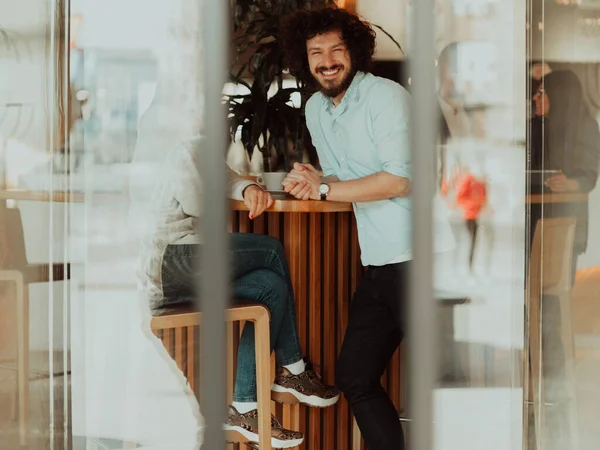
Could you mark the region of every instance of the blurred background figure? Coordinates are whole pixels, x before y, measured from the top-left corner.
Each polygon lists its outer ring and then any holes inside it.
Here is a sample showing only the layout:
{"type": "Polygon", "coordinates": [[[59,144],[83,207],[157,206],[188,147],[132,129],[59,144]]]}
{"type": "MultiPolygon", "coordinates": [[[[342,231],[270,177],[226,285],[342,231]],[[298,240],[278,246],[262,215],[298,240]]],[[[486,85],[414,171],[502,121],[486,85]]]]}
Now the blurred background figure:
{"type": "MultiPolygon", "coordinates": [[[[600,156],[600,135],[597,123],[585,103],[581,83],[573,71],[553,71],[543,76],[533,96],[535,116],[532,120],[531,135],[531,159],[532,169],[552,172],[543,182],[533,186],[531,190],[549,194],[574,194],[591,192],[597,184],[600,156]]],[[[559,407],[547,410],[548,429],[558,430],[552,440],[557,445],[550,448],[564,448],[563,444],[569,443],[577,433],[576,429],[567,429],[563,426],[567,422],[569,411],[566,406],[575,400],[572,380],[567,378],[565,370],[568,365],[570,356],[565,354],[561,331],[565,326],[562,322],[562,308],[559,296],[542,294],[542,343],[543,351],[542,363],[545,376],[546,401],[559,407]]],[[[574,217],[576,221],[574,244],[570,270],[570,283],[574,285],[578,258],[586,251],[588,243],[589,199],[577,199],[566,202],[546,202],[542,205],[532,205],[531,210],[530,242],[532,242],[536,225],[539,220],[558,217],[574,217]]]]}
{"type": "MultiPolygon", "coordinates": [[[[532,127],[532,168],[540,170],[559,170],[559,174],[554,175],[546,180],[543,191],[551,193],[588,193],[593,190],[597,183],[600,158],[600,135],[597,123],[584,101],[582,87],[578,78],[572,71],[556,71],[544,76],[533,97],[535,105],[535,115],[541,119],[540,126],[532,127]]],[[[586,202],[552,203],[544,205],[543,217],[576,217],[577,221],[572,269],[572,281],[574,279],[578,256],[586,251],[588,239],[588,224],[589,214],[587,201],[586,202]]],[[[532,208],[532,225],[542,216],[542,211],[538,208],[532,208]]]]}
{"type": "Polygon", "coordinates": [[[464,222],[470,237],[469,264],[469,269],[472,273],[473,265],[473,258],[479,226],[479,217],[487,202],[487,189],[485,179],[476,177],[475,175],[467,170],[461,178],[458,183],[456,195],[456,201],[463,211],[464,222]]]}
{"type": "Polygon", "coordinates": [[[483,168],[478,166],[476,169],[472,169],[463,163],[459,161],[448,177],[442,178],[441,195],[446,198],[450,206],[461,210],[463,219],[469,238],[468,269],[471,274],[473,270],[473,265],[474,255],[480,223],[480,216],[488,204],[488,195],[487,182],[483,168]]]}

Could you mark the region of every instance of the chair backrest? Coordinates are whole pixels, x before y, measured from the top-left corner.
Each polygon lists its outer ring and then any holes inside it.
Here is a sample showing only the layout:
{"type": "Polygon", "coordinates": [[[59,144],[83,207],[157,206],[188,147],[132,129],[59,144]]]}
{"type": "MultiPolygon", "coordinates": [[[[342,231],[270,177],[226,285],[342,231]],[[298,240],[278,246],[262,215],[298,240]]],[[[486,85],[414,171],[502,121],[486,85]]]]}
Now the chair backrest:
{"type": "Polygon", "coordinates": [[[571,267],[573,259],[573,251],[576,223],[576,218],[566,217],[562,218],[550,218],[539,220],[536,226],[530,254],[529,269],[529,285],[532,290],[543,292],[551,289],[570,291],[572,283],[572,272],[571,267]]]}
{"type": "Polygon", "coordinates": [[[18,209],[7,208],[0,204],[0,269],[19,269],[25,267],[27,263],[24,235],[20,212],[18,209]]]}

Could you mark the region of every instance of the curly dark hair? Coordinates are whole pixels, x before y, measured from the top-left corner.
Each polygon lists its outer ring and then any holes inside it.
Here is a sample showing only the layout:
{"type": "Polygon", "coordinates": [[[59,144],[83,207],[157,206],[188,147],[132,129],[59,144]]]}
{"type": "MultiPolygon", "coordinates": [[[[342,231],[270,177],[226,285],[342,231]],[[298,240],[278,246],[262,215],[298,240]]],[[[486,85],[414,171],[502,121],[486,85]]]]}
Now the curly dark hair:
{"type": "Polygon", "coordinates": [[[331,31],[340,31],[342,38],[350,52],[353,72],[359,71],[366,72],[370,70],[375,49],[376,35],[371,26],[357,16],[337,7],[327,7],[316,10],[299,10],[285,17],[281,24],[280,33],[287,66],[291,74],[303,84],[315,88],[317,84],[310,71],[306,46],[306,42],[316,36],[331,31]]]}

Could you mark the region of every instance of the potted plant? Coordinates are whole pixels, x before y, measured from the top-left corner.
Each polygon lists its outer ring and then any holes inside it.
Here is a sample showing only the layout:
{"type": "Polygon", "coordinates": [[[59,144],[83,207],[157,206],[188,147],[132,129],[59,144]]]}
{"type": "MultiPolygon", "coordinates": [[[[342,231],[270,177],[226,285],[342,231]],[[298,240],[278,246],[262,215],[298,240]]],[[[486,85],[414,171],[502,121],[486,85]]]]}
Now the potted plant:
{"type": "MultiPolygon", "coordinates": [[[[318,160],[305,122],[304,107],[313,92],[287,74],[279,37],[279,28],[282,17],[299,9],[310,9],[335,5],[334,0],[233,0],[234,37],[232,43],[235,57],[231,67],[231,82],[244,89],[245,93],[226,95],[225,100],[228,106],[230,134],[233,140],[239,139],[250,158],[257,148],[262,154],[264,172],[290,171],[295,161],[302,161],[306,156],[311,163],[318,165],[318,160]]],[[[375,26],[393,40],[391,36],[380,27],[375,26]]]]}
{"type": "Polygon", "coordinates": [[[233,8],[234,36],[232,43],[235,57],[231,69],[231,82],[246,89],[245,93],[226,96],[229,113],[229,128],[233,140],[239,139],[251,158],[255,148],[261,152],[264,172],[290,171],[294,161],[302,160],[307,152],[311,161],[316,162],[316,156],[304,119],[304,105],[313,93],[287,75],[282,50],[279,44],[279,25],[283,16],[296,10],[328,6],[334,4],[333,0],[236,0],[233,8]]]}

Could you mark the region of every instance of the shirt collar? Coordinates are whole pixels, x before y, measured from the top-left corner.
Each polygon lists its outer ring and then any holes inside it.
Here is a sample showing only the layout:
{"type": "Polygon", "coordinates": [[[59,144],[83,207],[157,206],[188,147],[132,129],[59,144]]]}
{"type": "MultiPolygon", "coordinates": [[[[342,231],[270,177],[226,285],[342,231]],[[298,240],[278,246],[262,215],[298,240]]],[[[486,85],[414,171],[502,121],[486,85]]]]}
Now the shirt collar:
{"type": "Polygon", "coordinates": [[[329,96],[322,95],[322,101],[325,106],[327,111],[333,114],[337,115],[342,114],[353,101],[358,99],[360,94],[359,87],[361,82],[365,77],[366,73],[358,71],[355,75],[349,87],[342,98],[342,100],[338,106],[334,108],[332,100],[329,96]]]}

